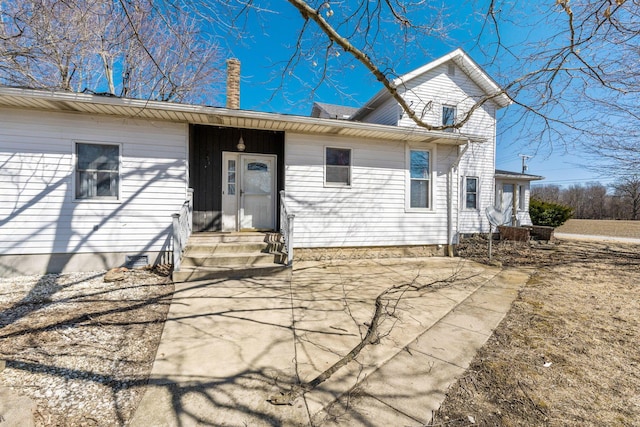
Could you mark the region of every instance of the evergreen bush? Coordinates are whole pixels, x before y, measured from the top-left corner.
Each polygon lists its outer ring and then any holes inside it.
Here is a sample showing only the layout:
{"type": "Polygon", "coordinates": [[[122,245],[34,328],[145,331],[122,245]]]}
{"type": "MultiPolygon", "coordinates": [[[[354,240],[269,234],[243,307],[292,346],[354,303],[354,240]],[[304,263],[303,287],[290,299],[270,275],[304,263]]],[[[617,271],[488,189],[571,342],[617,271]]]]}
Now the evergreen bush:
{"type": "Polygon", "coordinates": [[[571,207],[555,203],[547,202],[535,198],[531,198],[529,211],[532,222],[534,225],[558,227],[564,223],[573,216],[573,210],[571,207]]]}

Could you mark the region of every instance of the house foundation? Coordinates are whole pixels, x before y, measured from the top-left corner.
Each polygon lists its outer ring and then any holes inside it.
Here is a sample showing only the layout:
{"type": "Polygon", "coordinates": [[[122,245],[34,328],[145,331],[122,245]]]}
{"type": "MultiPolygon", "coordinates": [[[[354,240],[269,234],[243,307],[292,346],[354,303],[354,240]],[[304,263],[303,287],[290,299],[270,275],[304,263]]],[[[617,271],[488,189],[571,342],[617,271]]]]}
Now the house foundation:
{"type": "Polygon", "coordinates": [[[445,251],[446,247],[443,245],[413,245],[409,246],[388,246],[366,247],[348,247],[326,248],[296,248],[294,252],[294,261],[312,261],[335,260],[372,259],[403,258],[413,258],[439,256],[445,256],[445,251]]]}

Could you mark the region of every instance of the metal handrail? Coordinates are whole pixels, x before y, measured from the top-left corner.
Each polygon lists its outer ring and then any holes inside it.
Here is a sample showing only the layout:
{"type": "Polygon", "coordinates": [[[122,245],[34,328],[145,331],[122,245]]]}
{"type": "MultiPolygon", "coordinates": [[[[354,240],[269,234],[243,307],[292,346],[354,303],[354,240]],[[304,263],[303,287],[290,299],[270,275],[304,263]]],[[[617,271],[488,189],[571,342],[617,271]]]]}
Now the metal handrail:
{"type": "Polygon", "coordinates": [[[173,265],[174,271],[180,271],[181,258],[189,238],[192,232],[193,204],[193,189],[190,187],[187,191],[187,199],[183,204],[179,212],[172,214],[173,250],[173,265]]]}
{"type": "Polygon", "coordinates": [[[289,212],[285,199],[285,192],[283,189],[280,193],[280,230],[284,243],[284,250],[287,255],[287,265],[291,267],[293,260],[293,235],[295,215],[289,212]]]}

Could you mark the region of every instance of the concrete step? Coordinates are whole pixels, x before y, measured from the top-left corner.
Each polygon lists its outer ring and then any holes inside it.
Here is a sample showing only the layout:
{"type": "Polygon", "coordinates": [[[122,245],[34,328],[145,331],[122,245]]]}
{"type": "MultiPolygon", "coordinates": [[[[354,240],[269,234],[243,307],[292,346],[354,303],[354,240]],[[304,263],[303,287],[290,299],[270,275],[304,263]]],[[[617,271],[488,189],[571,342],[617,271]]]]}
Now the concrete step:
{"type": "Polygon", "coordinates": [[[231,232],[227,233],[219,232],[198,232],[191,235],[189,239],[189,244],[197,245],[202,244],[230,243],[247,242],[264,242],[276,233],[252,232],[231,232]]]}
{"type": "Polygon", "coordinates": [[[287,255],[282,254],[283,245],[279,233],[244,232],[238,233],[221,233],[194,233],[190,237],[181,262],[180,271],[174,271],[172,280],[179,282],[220,278],[228,278],[272,275],[286,270],[287,255]]]}
{"type": "Polygon", "coordinates": [[[245,268],[233,267],[184,267],[179,271],[173,271],[173,282],[184,282],[201,280],[242,278],[270,276],[284,274],[290,274],[291,269],[285,265],[273,263],[269,264],[245,268]]]}
{"type": "Polygon", "coordinates": [[[191,256],[195,257],[210,256],[215,256],[224,254],[253,253],[269,252],[270,246],[268,243],[262,242],[240,242],[214,243],[194,242],[190,240],[184,254],[185,257],[191,256]]]}
{"type": "Polygon", "coordinates": [[[187,267],[197,266],[214,267],[243,268],[261,265],[269,265],[276,261],[276,254],[257,252],[241,252],[239,253],[221,253],[213,255],[205,255],[195,256],[192,254],[183,256],[181,265],[187,267]]]}

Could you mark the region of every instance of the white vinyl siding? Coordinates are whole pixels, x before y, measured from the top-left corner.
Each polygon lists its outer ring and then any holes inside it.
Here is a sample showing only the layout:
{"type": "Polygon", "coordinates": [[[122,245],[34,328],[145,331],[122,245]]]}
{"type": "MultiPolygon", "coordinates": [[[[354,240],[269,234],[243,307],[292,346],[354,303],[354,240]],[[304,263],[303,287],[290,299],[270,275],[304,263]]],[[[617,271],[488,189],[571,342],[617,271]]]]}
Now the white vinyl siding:
{"type": "Polygon", "coordinates": [[[406,212],[408,166],[406,160],[407,147],[403,143],[293,134],[286,135],[286,175],[286,200],[291,211],[295,216],[295,234],[294,243],[296,247],[319,247],[445,244],[447,240],[447,212],[446,185],[448,168],[456,156],[456,148],[448,147],[428,148],[434,157],[432,161],[434,182],[432,198],[433,208],[427,211],[406,212]],[[352,149],[352,177],[351,188],[324,187],[324,147],[328,145],[352,149]]]}
{"type": "Polygon", "coordinates": [[[490,143],[472,143],[462,157],[459,168],[460,172],[460,177],[459,181],[462,195],[460,202],[461,207],[459,221],[459,228],[461,233],[483,233],[489,231],[489,223],[483,209],[494,204],[494,176],[495,172],[494,153],[494,145],[490,143]],[[467,209],[465,197],[466,183],[464,177],[466,176],[477,177],[477,199],[478,209],[467,209]]]}
{"type": "MultiPolygon", "coordinates": [[[[403,96],[408,104],[428,123],[435,125],[442,125],[442,119],[443,107],[455,107],[456,120],[461,120],[464,115],[475,103],[485,95],[481,89],[463,72],[458,69],[454,76],[447,74],[447,65],[443,64],[422,75],[416,77],[407,84],[403,96]]],[[[460,128],[459,132],[477,135],[494,136],[496,107],[493,102],[489,101],[475,111],[469,121],[460,128]]],[[[399,122],[399,126],[415,126],[414,122],[405,115],[399,122]]]]}
{"type": "Polygon", "coordinates": [[[393,126],[397,126],[399,121],[403,115],[403,112],[396,100],[392,98],[383,103],[383,104],[362,118],[363,122],[380,124],[393,126]]]}
{"type": "Polygon", "coordinates": [[[0,206],[0,254],[29,254],[117,252],[136,253],[168,250],[170,242],[171,214],[177,212],[186,198],[187,168],[187,144],[188,130],[186,125],[129,119],[121,119],[88,115],[12,110],[3,109],[0,115],[0,192],[3,196],[3,202],[0,206]],[[81,142],[116,145],[120,148],[120,168],[119,203],[75,200],[75,171],[74,154],[76,142],[81,142]]]}

